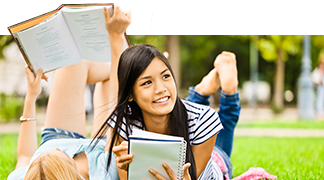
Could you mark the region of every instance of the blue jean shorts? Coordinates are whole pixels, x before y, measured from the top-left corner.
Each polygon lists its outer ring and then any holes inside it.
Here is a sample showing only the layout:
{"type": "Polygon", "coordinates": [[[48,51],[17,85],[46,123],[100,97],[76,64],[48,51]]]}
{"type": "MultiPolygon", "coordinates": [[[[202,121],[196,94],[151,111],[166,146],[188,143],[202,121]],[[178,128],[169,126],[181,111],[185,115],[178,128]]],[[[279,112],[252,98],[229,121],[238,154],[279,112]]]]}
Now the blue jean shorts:
{"type": "Polygon", "coordinates": [[[41,145],[50,140],[55,139],[85,139],[87,138],[78,133],[65,130],[58,128],[43,128],[42,130],[41,137],[41,141],[40,145],[41,145]]]}

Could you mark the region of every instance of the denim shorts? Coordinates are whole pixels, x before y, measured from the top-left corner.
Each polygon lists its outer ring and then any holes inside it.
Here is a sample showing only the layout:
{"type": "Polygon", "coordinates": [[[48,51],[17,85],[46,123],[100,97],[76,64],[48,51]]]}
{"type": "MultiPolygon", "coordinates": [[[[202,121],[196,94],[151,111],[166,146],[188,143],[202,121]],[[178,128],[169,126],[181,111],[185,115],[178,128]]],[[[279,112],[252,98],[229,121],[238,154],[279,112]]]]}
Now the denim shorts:
{"type": "Polygon", "coordinates": [[[41,145],[46,142],[53,139],[85,139],[87,138],[78,133],[65,130],[58,128],[43,128],[42,130],[41,137],[41,141],[40,145],[41,145]]]}

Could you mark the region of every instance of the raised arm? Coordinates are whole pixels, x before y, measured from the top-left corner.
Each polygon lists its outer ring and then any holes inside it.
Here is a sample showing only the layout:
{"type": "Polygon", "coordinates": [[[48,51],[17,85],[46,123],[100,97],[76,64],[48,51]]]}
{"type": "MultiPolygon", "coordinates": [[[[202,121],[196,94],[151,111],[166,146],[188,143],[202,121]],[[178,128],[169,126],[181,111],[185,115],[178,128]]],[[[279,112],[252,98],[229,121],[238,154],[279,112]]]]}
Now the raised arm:
{"type": "MultiPolygon", "coordinates": [[[[109,100],[109,109],[108,114],[111,114],[113,110],[117,103],[118,89],[118,85],[117,72],[119,60],[120,56],[124,50],[124,34],[131,21],[131,19],[130,12],[125,13],[120,10],[119,6],[115,5],[114,8],[114,12],[113,16],[111,16],[107,8],[104,8],[104,12],[106,21],[106,29],[107,29],[110,42],[111,50],[111,70],[110,77],[109,100]]],[[[109,139],[111,132],[109,129],[107,132],[107,142],[106,146],[105,151],[108,151],[110,143],[109,139]]]]}
{"type": "Polygon", "coordinates": [[[109,99],[109,103],[110,105],[111,103],[109,115],[114,108],[117,102],[118,88],[117,72],[119,60],[120,56],[124,49],[124,34],[131,21],[131,19],[130,12],[124,13],[124,12],[120,10],[119,6],[115,5],[114,8],[114,12],[113,16],[111,16],[107,8],[104,8],[104,10],[106,21],[106,28],[108,32],[110,42],[111,50],[111,67],[109,99]]]}
{"type": "MultiPolygon", "coordinates": [[[[111,114],[115,107],[117,103],[118,91],[118,85],[117,72],[119,61],[120,56],[124,50],[124,43],[125,39],[124,34],[131,21],[130,12],[125,13],[116,5],[114,5],[114,13],[112,17],[107,8],[104,8],[104,12],[106,21],[106,29],[107,29],[110,42],[111,50],[111,69],[109,95],[109,107],[108,114],[111,114]]],[[[106,144],[105,151],[109,150],[111,140],[112,132],[110,127],[107,132],[107,140],[106,144]]],[[[124,172],[120,172],[123,171],[119,168],[117,168],[120,179],[125,179],[127,174],[124,172]]]]}
{"type": "MultiPolygon", "coordinates": [[[[36,122],[35,120],[22,121],[19,135],[18,139],[17,156],[17,162],[16,169],[20,167],[28,165],[31,158],[37,149],[37,143],[36,122]]],[[[40,83],[42,76],[42,69],[39,69],[36,78],[34,76],[30,69],[26,65],[25,69],[27,76],[27,80],[28,88],[24,104],[24,108],[23,112],[22,119],[26,119],[30,118],[32,119],[36,117],[35,103],[38,96],[41,92],[41,87],[40,83]]],[[[47,81],[47,76],[42,77],[47,81]]]]}

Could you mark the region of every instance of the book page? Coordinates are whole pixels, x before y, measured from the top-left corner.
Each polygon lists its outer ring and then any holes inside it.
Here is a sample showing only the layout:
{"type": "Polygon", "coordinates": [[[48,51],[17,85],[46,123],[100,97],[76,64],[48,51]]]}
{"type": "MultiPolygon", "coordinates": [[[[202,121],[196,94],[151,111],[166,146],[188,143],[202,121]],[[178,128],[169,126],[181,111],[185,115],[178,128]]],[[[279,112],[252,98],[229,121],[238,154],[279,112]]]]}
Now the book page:
{"type": "Polygon", "coordinates": [[[133,129],[132,135],[128,136],[131,137],[136,137],[152,139],[167,140],[177,140],[181,141],[185,138],[182,137],[180,137],[174,136],[166,135],[155,133],[150,132],[137,129],[133,129]]]}
{"type": "MultiPolygon", "coordinates": [[[[130,153],[134,155],[133,161],[129,165],[128,174],[129,180],[136,180],[141,179],[154,180],[156,179],[153,175],[149,173],[148,169],[152,168],[161,174],[164,178],[169,179],[167,174],[162,166],[162,163],[167,163],[171,168],[177,176],[178,167],[182,157],[180,151],[182,142],[177,142],[155,141],[148,141],[142,140],[130,139],[129,144],[130,142],[130,150],[129,148],[130,153]]],[[[182,168],[180,166],[180,171],[182,168]]]]}
{"type": "Polygon", "coordinates": [[[82,60],[81,55],[78,50],[67,26],[60,11],[52,16],[48,19],[39,24],[25,30],[16,33],[19,38],[20,42],[28,56],[28,58],[36,72],[39,68],[43,68],[43,72],[45,72],[65,66],[73,64],[78,62],[82,60]]]}
{"type": "Polygon", "coordinates": [[[100,62],[111,62],[111,56],[110,43],[108,37],[108,33],[105,26],[105,19],[103,10],[103,6],[97,6],[95,7],[87,7],[75,8],[63,7],[62,10],[65,19],[70,29],[82,55],[84,59],[100,62]]]}

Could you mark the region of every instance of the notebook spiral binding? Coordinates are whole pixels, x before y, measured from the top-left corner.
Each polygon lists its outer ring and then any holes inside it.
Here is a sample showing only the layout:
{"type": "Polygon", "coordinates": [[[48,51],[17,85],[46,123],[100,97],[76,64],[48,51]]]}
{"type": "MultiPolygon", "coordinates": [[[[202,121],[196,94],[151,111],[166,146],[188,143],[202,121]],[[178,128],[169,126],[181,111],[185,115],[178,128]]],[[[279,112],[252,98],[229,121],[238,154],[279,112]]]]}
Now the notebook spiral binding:
{"type": "Polygon", "coordinates": [[[183,143],[180,149],[179,159],[180,159],[178,166],[177,177],[177,179],[182,180],[183,178],[184,170],[183,172],[183,167],[185,163],[186,159],[186,154],[187,144],[186,140],[183,140],[183,143]]]}

